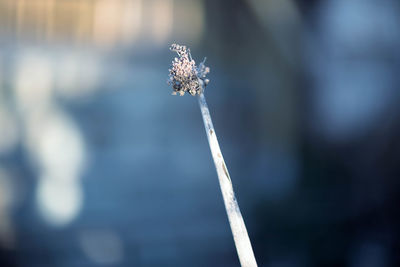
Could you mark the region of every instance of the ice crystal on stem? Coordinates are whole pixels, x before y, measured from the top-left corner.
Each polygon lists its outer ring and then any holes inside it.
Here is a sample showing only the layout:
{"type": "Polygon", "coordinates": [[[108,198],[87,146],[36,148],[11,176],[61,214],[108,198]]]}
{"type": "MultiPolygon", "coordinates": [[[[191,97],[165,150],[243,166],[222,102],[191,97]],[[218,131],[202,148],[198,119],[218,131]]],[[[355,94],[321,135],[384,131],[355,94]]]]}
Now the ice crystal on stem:
{"type": "Polygon", "coordinates": [[[210,70],[209,68],[204,65],[205,60],[199,64],[198,68],[195,62],[192,58],[190,53],[190,49],[185,46],[176,44],[171,44],[170,50],[178,54],[178,58],[175,58],[172,62],[172,66],[169,70],[169,75],[168,84],[172,86],[174,96],[178,93],[182,96],[187,92],[194,96],[197,94],[200,94],[209,81],[206,77],[210,70]]]}

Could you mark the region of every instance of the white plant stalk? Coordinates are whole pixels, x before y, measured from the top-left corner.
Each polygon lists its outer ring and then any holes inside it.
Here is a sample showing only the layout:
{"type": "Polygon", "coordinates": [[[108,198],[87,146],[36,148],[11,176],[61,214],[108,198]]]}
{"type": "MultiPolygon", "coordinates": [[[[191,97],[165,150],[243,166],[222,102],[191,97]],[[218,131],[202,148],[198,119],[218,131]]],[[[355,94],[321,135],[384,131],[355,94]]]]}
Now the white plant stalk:
{"type": "Polygon", "coordinates": [[[239,259],[242,267],[256,267],[257,265],[251,244],[234,192],[231,180],[220,149],[209,111],[204,94],[204,90],[209,81],[206,77],[210,70],[204,64],[205,60],[197,66],[191,56],[189,49],[185,46],[173,44],[170,49],[178,54],[179,58],[175,58],[172,64],[170,71],[168,83],[172,86],[174,95],[178,94],[182,96],[187,92],[195,97],[197,95],[210,148],[217,172],[220,186],[224,202],[239,259]]]}
{"type": "Polygon", "coordinates": [[[218,176],[220,186],[224,202],[230,225],[239,259],[242,267],[253,267],[257,265],[251,244],[246,228],[245,224],[236,199],[233,188],[230,176],[225,163],[217,138],[213,125],[206,100],[203,92],[198,95],[198,100],[202,115],[205,128],[207,135],[210,148],[218,176]]]}

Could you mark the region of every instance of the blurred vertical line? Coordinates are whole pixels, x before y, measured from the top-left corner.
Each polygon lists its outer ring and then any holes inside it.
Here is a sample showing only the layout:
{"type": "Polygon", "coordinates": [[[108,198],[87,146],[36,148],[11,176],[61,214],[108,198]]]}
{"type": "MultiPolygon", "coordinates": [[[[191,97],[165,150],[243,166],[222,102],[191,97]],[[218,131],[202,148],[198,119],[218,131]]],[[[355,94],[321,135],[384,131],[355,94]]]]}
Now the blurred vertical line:
{"type": "Polygon", "coordinates": [[[118,35],[117,30],[119,25],[117,25],[121,10],[120,5],[120,1],[106,0],[95,1],[94,12],[94,23],[93,27],[94,37],[94,42],[101,47],[106,48],[112,48],[116,43],[118,35]]]}
{"type": "Polygon", "coordinates": [[[11,25],[7,22],[10,21],[11,21],[11,19],[7,17],[11,15],[11,12],[7,12],[12,4],[8,1],[0,1],[0,40],[2,39],[3,35],[7,34],[10,29],[9,29],[11,25]]]}
{"type": "Polygon", "coordinates": [[[142,17],[143,4],[143,0],[125,0],[124,4],[124,8],[122,20],[121,33],[121,40],[124,45],[130,45],[134,43],[138,37],[140,33],[141,29],[143,16],[142,17]]]}
{"type": "Polygon", "coordinates": [[[174,42],[178,41],[190,44],[192,46],[198,43],[202,40],[204,33],[204,29],[206,21],[205,16],[206,11],[205,10],[204,1],[188,0],[175,0],[175,3],[173,13],[174,13],[173,18],[173,32],[174,42]]]}
{"type": "Polygon", "coordinates": [[[82,2],[77,2],[77,15],[78,13],[77,19],[78,23],[75,35],[76,35],[76,40],[77,42],[88,43],[92,40],[93,36],[93,10],[91,2],[85,1],[80,1],[82,2]]]}
{"type": "Polygon", "coordinates": [[[55,0],[47,0],[46,3],[46,13],[45,11],[46,17],[46,27],[45,25],[46,31],[45,29],[46,33],[45,35],[46,37],[46,41],[51,42],[53,38],[54,24],[54,10],[55,0]]]}
{"type": "Polygon", "coordinates": [[[154,41],[158,44],[164,44],[170,34],[171,34],[174,17],[173,14],[174,0],[154,0],[152,11],[152,17],[155,18],[152,22],[152,30],[154,41]]]}
{"type": "Polygon", "coordinates": [[[35,41],[37,42],[43,39],[44,39],[46,32],[46,19],[45,1],[43,0],[39,0],[41,1],[34,1],[33,7],[34,11],[34,18],[33,20],[36,25],[34,30],[35,32],[35,41]]]}
{"type": "Polygon", "coordinates": [[[19,0],[17,1],[16,2],[16,39],[18,42],[21,41],[22,36],[22,29],[24,21],[24,14],[25,4],[25,0],[19,0]]]}

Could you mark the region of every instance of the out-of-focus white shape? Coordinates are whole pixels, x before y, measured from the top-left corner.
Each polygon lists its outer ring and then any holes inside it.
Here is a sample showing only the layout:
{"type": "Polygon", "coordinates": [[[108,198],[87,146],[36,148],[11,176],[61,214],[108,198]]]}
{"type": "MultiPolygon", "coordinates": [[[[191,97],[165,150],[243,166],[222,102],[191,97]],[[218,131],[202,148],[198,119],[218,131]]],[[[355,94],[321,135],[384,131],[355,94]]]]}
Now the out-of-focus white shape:
{"type": "Polygon", "coordinates": [[[84,144],[80,133],[77,127],[67,115],[58,110],[50,110],[44,115],[32,116],[27,124],[28,128],[28,146],[33,157],[43,172],[51,174],[56,174],[57,178],[74,179],[78,179],[81,171],[84,166],[85,157],[84,144]]]}
{"type": "Polygon", "coordinates": [[[106,48],[110,48],[116,44],[118,40],[118,36],[121,24],[121,13],[124,13],[121,5],[121,1],[111,0],[98,0],[95,5],[94,14],[94,40],[96,44],[102,47],[106,48]]]}
{"type": "Polygon", "coordinates": [[[128,1],[124,1],[123,9],[121,15],[122,24],[121,27],[121,37],[123,44],[129,45],[133,43],[137,39],[141,29],[142,21],[142,0],[132,0],[128,1]]]}
{"type": "Polygon", "coordinates": [[[70,223],[78,214],[81,208],[83,200],[81,188],[78,180],[82,170],[85,158],[84,146],[81,135],[74,123],[67,115],[56,109],[49,109],[44,112],[36,112],[27,117],[26,123],[27,135],[27,145],[33,161],[37,162],[41,175],[38,184],[36,194],[36,202],[40,213],[49,224],[60,227],[70,223]]]}
{"type": "Polygon", "coordinates": [[[121,238],[114,232],[110,230],[91,230],[89,231],[85,231],[81,234],[80,239],[80,244],[82,249],[88,258],[92,261],[97,264],[107,265],[111,264],[115,265],[119,263],[123,260],[124,256],[123,244],[121,238]]]}
{"type": "Polygon", "coordinates": [[[203,37],[205,16],[204,7],[203,1],[191,0],[175,0],[174,10],[173,33],[175,38],[180,42],[189,42],[192,44],[198,43],[201,39],[203,37]]]}
{"type": "Polygon", "coordinates": [[[33,109],[36,109],[48,105],[52,96],[53,76],[51,63],[48,57],[44,56],[39,53],[22,53],[21,57],[17,60],[17,64],[15,80],[15,94],[18,107],[23,112],[29,112],[33,109]]]}
{"type": "MultiPolygon", "coordinates": [[[[53,80],[60,80],[65,87],[60,86],[60,90],[64,95],[79,90],[92,90],[97,80],[97,63],[85,57],[76,57],[67,62],[66,70],[61,68],[51,60],[49,56],[38,51],[32,52],[28,51],[22,54],[17,63],[15,82],[15,92],[16,104],[22,118],[22,137],[31,158],[37,165],[40,177],[36,194],[38,209],[46,221],[56,226],[66,225],[76,217],[82,205],[82,194],[80,185],[78,180],[84,167],[85,155],[84,143],[80,131],[71,118],[57,107],[53,92],[54,85],[53,80]],[[56,79],[55,75],[59,71],[66,71],[65,76],[61,75],[61,79],[56,79]],[[71,90],[72,86],[75,91],[71,90]]],[[[2,121],[0,112],[0,127],[2,121]]]]}
{"type": "Polygon", "coordinates": [[[155,42],[159,44],[164,44],[166,41],[172,30],[173,16],[173,4],[174,4],[173,0],[154,0],[152,6],[152,13],[150,23],[152,23],[152,31],[155,42]]]}
{"type": "Polygon", "coordinates": [[[15,201],[15,195],[14,187],[12,183],[12,177],[4,170],[0,168],[0,246],[4,247],[9,249],[15,247],[15,231],[12,224],[10,211],[15,201]]]}
{"type": "Polygon", "coordinates": [[[82,190],[79,184],[74,181],[62,179],[52,176],[41,177],[38,185],[36,195],[36,199],[39,211],[45,220],[49,223],[55,226],[63,226],[71,222],[78,214],[82,206],[82,190]]]}
{"type": "Polygon", "coordinates": [[[14,148],[17,143],[19,138],[18,137],[19,134],[16,122],[15,116],[10,112],[6,109],[0,106],[0,127],[1,131],[0,144],[0,154],[5,154],[9,152],[12,148],[14,148]]]}
{"type": "Polygon", "coordinates": [[[58,59],[56,73],[56,90],[62,97],[71,98],[84,96],[90,94],[98,88],[97,85],[100,74],[100,63],[96,57],[88,55],[65,53],[62,57],[58,59]]]}

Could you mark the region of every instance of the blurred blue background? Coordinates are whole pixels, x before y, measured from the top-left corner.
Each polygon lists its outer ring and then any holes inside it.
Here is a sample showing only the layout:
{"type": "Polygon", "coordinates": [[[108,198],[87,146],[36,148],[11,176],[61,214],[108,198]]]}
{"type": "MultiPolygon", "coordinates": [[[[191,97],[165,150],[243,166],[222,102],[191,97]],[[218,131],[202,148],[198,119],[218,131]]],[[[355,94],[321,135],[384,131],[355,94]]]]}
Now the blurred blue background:
{"type": "Polygon", "coordinates": [[[373,267],[400,266],[400,111],[400,3],[394,0],[101,0],[0,0],[0,267],[101,266],[239,266],[216,175],[196,99],[190,96],[176,97],[166,83],[170,63],[174,56],[167,48],[174,42],[189,46],[197,63],[206,55],[210,81],[206,94],[222,150],[230,172],[259,266],[280,267],[326,266],[373,267]]]}

